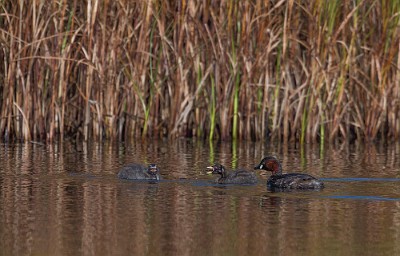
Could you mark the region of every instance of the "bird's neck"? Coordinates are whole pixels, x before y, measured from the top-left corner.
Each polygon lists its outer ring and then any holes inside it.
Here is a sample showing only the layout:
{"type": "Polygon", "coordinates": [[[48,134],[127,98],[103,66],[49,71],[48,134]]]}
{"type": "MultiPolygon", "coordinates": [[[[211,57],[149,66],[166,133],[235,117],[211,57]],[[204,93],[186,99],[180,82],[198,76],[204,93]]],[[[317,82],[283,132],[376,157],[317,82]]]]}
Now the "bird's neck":
{"type": "Polygon", "coordinates": [[[221,170],[223,171],[220,173],[221,178],[226,178],[227,176],[227,174],[225,170],[221,170]]]}
{"type": "Polygon", "coordinates": [[[273,168],[272,175],[281,175],[282,173],[282,167],[280,163],[279,162],[275,162],[273,168]]]}

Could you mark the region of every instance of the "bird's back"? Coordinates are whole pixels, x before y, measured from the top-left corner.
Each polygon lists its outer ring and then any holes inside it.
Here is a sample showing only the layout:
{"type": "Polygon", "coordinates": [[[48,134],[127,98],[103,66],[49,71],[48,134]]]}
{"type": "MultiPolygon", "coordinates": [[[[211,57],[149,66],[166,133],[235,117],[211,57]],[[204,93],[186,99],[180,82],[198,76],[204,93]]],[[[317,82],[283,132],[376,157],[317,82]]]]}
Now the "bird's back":
{"type": "Polygon", "coordinates": [[[150,179],[150,175],[147,173],[147,169],[145,166],[138,164],[133,163],[123,167],[119,172],[118,175],[119,178],[122,179],[138,180],[143,179],[150,179]]]}
{"type": "Polygon", "coordinates": [[[323,182],[317,179],[312,176],[307,174],[297,173],[290,173],[286,174],[283,174],[273,175],[268,179],[267,184],[270,187],[276,188],[299,189],[316,189],[323,188],[324,185],[323,182]]]}
{"type": "Polygon", "coordinates": [[[257,177],[254,172],[252,172],[244,170],[238,170],[230,172],[224,180],[224,183],[227,184],[253,184],[257,183],[257,177]]]}

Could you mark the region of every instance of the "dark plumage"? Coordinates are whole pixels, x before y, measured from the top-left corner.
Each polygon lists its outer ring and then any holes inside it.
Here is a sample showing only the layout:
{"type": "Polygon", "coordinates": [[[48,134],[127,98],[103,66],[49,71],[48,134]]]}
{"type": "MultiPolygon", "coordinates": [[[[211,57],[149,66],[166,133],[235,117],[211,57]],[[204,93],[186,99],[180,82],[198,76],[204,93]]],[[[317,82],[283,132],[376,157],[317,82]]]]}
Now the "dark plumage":
{"type": "Polygon", "coordinates": [[[118,178],[122,179],[135,180],[160,180],[161,178],[160,173],[159,175],[159,170],[156,165],[157,164],[150,164],[146,167],[142,165],[133,163],[126,166],[121,169],[118,174],[118,178]]]}
{"type": "Polygon", "coordinates": [[[228,173],[223,165],[217,163],[212,166],[206,168],[212,170],[212,174],[219,174],[220,176],[221,177],[216,180],[217,183],[222,184],[256,184],[257,182],[257,176],[252,172],[244,170],[238,170],[228,173]]]}
{"type": "Polygon", "coordinates": [[[255,167],[254,170],[259,170],[263,169],[272,172],[272,174],[267,181],[267,185],[269,188],[292,189],[320,189],[324,187],[324,183],[310,175],[306,174],[298,173],[294,173],[282,174],[282,168],[281,164],[278,159],[272,156],[268,156],[261,160],[260,164],[255,167]]]}

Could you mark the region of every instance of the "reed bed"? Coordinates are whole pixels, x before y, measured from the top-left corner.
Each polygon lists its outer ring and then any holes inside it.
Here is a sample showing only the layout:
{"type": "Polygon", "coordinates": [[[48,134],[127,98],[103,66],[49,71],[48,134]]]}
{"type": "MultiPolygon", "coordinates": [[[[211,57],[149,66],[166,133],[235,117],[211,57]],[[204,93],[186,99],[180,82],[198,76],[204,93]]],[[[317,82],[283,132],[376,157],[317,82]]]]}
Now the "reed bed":
{"type": "Polygon", "coordinates": [[[0,4],[0,60],[0,130],[2,139],[35,140],[50,141],[67,137],[84,140],[125,139],[140,137],[195,137],[213,139],[231,139],[299,141],[303,143],[338,140],[352,140],[397,139],[400,133],[400,2],[387,0],[309,1],[290,0],[286,1],[227,1],[196,0],[190,1],[134,0],[42,1],[19,1],[3,0],[0,4]]]}

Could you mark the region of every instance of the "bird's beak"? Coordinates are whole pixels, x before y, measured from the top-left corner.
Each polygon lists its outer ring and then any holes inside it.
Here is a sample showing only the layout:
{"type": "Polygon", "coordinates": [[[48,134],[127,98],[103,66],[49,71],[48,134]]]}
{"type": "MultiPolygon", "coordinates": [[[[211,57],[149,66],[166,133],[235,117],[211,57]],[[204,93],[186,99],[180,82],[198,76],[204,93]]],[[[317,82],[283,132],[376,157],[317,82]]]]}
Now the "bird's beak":
{"type": "Polygon", "coordinates": [[[259,170],[263,168],[263,165],[261,164],[256,166],[255,165],[254,170],[259,170]]]}
{"type": "Polygon", "coordinates": [[[148,170],[153,173],[157,173],[158,172],[158,168],[156,167],[152,167],[148,170]]]}

